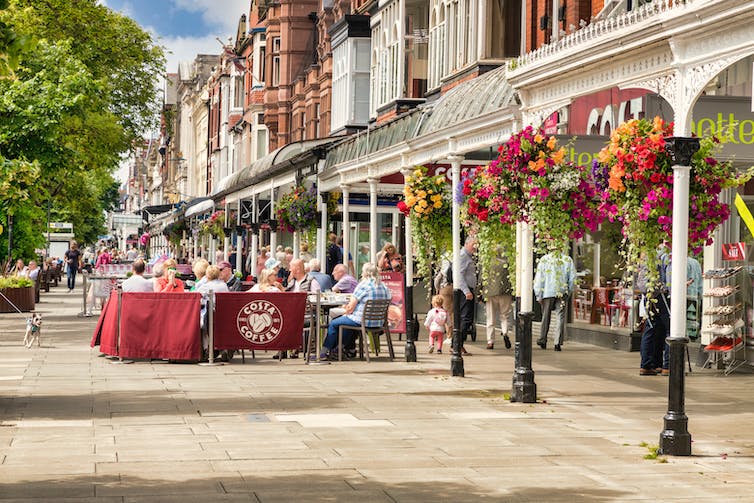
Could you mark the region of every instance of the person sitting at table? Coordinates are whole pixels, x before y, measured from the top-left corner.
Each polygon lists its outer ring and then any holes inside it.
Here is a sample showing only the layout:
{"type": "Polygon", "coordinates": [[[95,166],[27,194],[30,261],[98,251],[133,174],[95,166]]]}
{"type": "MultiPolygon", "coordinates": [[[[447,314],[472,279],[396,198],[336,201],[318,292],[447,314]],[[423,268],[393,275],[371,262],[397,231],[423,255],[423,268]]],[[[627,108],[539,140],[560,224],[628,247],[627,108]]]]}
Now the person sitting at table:
{"type": "Polygon", "coordinates": [[[233,271],[233,267],[231,263],[227,261],[220,261],[217,265],[220,271],[220,279],[226,282],[226,284],[228,287],[229,291],[242,291],[242,283],[240,279],[234,275],[233,271]]]}
{"type": "MultiPolygon", "coordinates": [[[[373,263],[365,263],[362,269],[361,281],[356,288],[349,303],[344,307],[345,314],[330,321],[320,357],[327,359],[337,345],[339,327],[343,325],[356,327],[361,326],[366,301],[378,299],[391,299],[391,294],[387,287],[381,282],[379,270],[373,263]]],[[[344,333],[343,346],[344,354],[349,357],[355,356],[355,338],[351,330],[344,333]]]]}
{"type": "Polygon", "coordinates": [[[226,292],[230,291],[225,281],[220,278],[221,272],[219,267],[212,265],[208,265],[204,275],[205,281],[195,289],[196,292],[204,294],[211,291],[215,293],[220,292],[226,292]]]}
{"type": "Polygon", "coordinates": [[[27,273],[27,277],[33,281],[36,281],[40,271],[40,269],[37,264],[38,263],[34,260],[30,260],[28,264],[27,273]]]}
{"type": "Polygon", "coordinates": [[[290,273],[288,279],[288,285],[285,290],[289,292],[309,292],[312,281],[310,276],[305,272],[304,261],[300,259],[293,259],[290,263],[290,273]]]}
{"type": "Polygon", "coordinates": [[[143,276],[145,269],[145,264],[143,260],[137,259],[132,264],[132,269],[133,273],[132,276],[122,282],[122,292],[154,292],[154,285],[152,280],[144,278],[143,276]]]}
{"type": "Polygon", "coordinates": [[[265,269],[260,273],[259,282],[249,291],[254,292],[282,292],[283,290],[282,284],[277,281],[277,271],[274,269],[265,269]]]}
{"type": "Polygon", "coordinates": [[[337,264],[333,270],[333,276],[336,282],[331,291],[338,293],[353,293],[359,282],[352,276],[348,272],[344,264],[337,264]]]}
{"type": "Polygon", "coordinates": [[[327,291],[331,289],[333,284],[331,277],[326,274],[321,272],[321,263],[318,259],[314,258],[308,262],[310,270],[309,274],[312,279],[310,290],[312,292],[327,291]]]}
{"type": "Polygon", "coordinates": [[[192,271],[196,277],[194,284],[190,291],[195,291],[205,283],[209,280],[206,277],[206,271],[210,264],[206,259],[202,258],[195,260],[192,266],[192,271]]]}
{"type": "MultiPolygon", "coordinates": [[[[177,277],[177,262],[173,259],[167,259],[162,263],[163,275],[155,279],[154,284],[154,291],[167,293],[174,292],[185,292],[184,282],[177,277]]],[[[155,269],[156,269],[159,264],[155,264],[155,269]]]]}

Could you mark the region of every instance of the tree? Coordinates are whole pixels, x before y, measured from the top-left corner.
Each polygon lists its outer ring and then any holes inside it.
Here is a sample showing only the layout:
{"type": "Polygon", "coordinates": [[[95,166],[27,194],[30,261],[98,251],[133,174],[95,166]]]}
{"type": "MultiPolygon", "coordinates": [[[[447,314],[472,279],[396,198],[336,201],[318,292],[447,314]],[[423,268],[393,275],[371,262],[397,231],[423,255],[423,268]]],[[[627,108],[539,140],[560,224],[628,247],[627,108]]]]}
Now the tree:
{"type": "MultiPolygon", "coordinates": [[[[97,235],[104,233],[104,212],[113,202],[114,173],[122,157],[145,131],[157,125],[157,80],[164,72],[164,52],[135,22],[100,5],[94,0],[10,0],[10,9],[0,12],[0,28],[7,27],[19,40],[37,38],[37,44],[28,47],[12,78],[0,80],[0,153],[9,159],[33,161],[39,170],[39,179],[26,204],[47,209],[58,218],[73,222],[77,238],[84,242],[95,241],[97,235]]],[[[37,223],[29,228],[41,232],[45,226],[37,223]]],[[[0,55],[5,46],[0,29],[0,55]]],[[[34,217],[34,212],[25,212],[28,218],[34,217]]]]}

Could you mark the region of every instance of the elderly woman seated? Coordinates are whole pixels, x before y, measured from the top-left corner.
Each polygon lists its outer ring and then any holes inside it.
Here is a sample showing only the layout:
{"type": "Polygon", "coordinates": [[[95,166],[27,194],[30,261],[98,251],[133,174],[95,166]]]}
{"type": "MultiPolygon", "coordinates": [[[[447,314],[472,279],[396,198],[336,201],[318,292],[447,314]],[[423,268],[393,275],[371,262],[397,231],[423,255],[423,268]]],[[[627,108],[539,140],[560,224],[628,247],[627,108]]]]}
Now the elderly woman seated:
{"type": "Polygon", "coordinates": [[[177,262],[173,259],[169,259],[161,263],[155,264],[154,271],[155,271],[154,286],[154,292],[184,292],[184,286],[183,281],[177,278],[177,262]],[[162,275],[158,276],[158,270],[163,270],[162,275]]]}
{"type": "Polygon", "coordinates": [[[284,289],[281,283],[277,281],[277,269],[275,268],[263,269],[259,277],[259,282],[249,291],[254,292],[282,292],[284,289]]]}
{"type": "MultiPolygon", "coordinates": [[[[361,281],[353,293],[351,300],[345,307],[345,314],[333,320],[329,323],[327,335],[322,349],[321,358],[327,358],[337,345],[338,331],[341,325],[353,326],[357,327],[361,325],[364,309],[367,301],[377,299],[391,299],[391,294],[387,287],[381,282],[378,268],[373,263],[366,263],[362,268],[361,281]]],[[[343,339],[344,351],[350,356],[354,354],[354,335],[348,330],[343,339]]]]}

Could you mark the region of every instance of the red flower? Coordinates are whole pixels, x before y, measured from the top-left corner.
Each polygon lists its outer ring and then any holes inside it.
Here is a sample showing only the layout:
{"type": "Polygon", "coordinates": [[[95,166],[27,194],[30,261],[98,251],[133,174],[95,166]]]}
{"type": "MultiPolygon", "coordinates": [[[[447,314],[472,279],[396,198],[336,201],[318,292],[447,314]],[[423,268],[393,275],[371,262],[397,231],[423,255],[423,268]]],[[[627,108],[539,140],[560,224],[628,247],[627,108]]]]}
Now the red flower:
{"type": "Polygon", "coordinates": [[[410,213],[410,208],[406,205],[404,201],[400,201],[397,204],[397,208],[407,217],[410,213]]]}

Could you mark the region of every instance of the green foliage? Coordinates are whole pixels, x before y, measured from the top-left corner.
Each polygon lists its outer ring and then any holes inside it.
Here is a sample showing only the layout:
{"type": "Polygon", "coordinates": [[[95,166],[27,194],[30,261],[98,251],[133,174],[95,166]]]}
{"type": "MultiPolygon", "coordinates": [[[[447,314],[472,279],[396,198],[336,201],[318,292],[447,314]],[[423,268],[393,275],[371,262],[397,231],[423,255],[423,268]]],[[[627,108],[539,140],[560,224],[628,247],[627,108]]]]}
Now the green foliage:
{"type": "Polygon", "coordinates": [[[411,221],[417,275],[430,279],[432,264],[438,264],[442,256],[452,249],[452,236],[451,229],[452,217],[451,213],[452,209],[451,190],[444,175],[428,176],[426,167],[421,166],[414,169],[413,173],[405,178],[404,200],[398,203],[398,207],[411,221]]]}
{"type": "MultiPolygon", "coordinates": [[[[117,205],[118,187],[113,177],[122,156],[144,132],[155,126],[157,115],[157,80],[164,72],[164,51],[132,20],[112,11],[95,0],[12,0],[0,3],[0,9],[7,4],[10,8],[0,12],[0,60],[8,49],[5,27],[21,42],[38,38],[37,44],[25,43],[22,58],[10,78],[0,78],[0,154],[14,163],[29,162],[12,166],[25,168],[13,177],[24,181],[20,185],[10,182],[6,166],[0,174],[0,190],[9,183],[17,193],[8,199],[16,205],[49,209],[53,220],[73,222],[78,241],[91,242],[104,232],[105,211],[117,205]],[[38,177],[30,176],[29,170],[36,170],[38,177]]],[[[46,222],[29,213],[28,228],[42,236],[46,222]]],[[[23,242],[23,232],[15,233],[15,227],[24,228],[23,215],[17,214],[14,226],[14,250],[23,242]]],[[[0,61],[0,75],[2,74],[4,61],[0,61]]]]}
{"type": "Polygon", "coordinates": [[[0,290],[8,288],[16,288],[29,287],[34,285],[33,281],[24,277],[20,277],[11,276],[7,277],[0,277],[0,290]]]}

